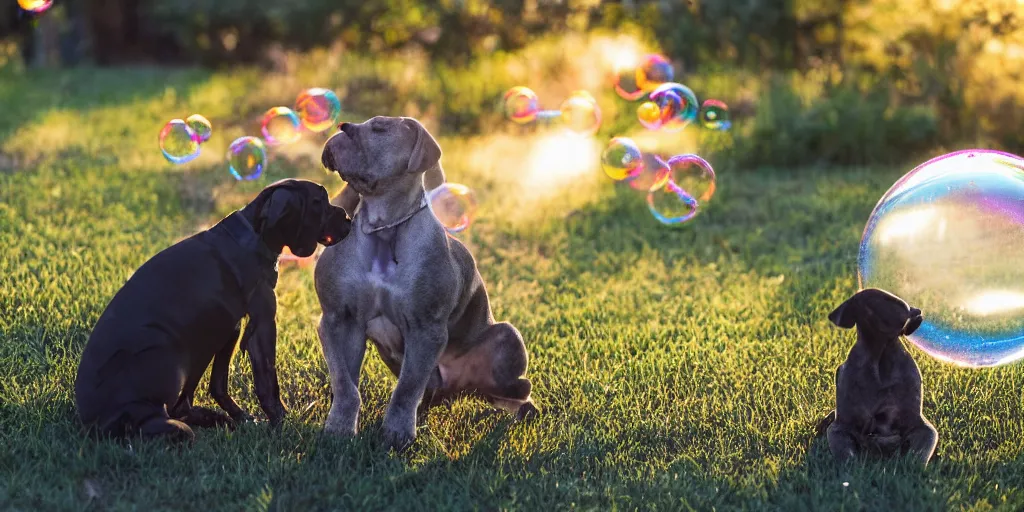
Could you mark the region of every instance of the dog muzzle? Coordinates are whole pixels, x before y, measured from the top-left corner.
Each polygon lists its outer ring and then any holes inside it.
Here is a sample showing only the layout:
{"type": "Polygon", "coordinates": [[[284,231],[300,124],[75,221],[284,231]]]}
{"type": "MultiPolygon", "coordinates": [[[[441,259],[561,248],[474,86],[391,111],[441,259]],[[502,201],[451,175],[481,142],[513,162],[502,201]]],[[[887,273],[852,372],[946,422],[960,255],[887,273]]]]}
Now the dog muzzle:
{"type": "Polygon", "coordinates": [[[923,317],[920,311],[916,308],[911,310],[912,315],[907,321],[904,326],[902,333],[903,335],[908,336],[914,333],[921,325],[923,321],[923,317]]]}

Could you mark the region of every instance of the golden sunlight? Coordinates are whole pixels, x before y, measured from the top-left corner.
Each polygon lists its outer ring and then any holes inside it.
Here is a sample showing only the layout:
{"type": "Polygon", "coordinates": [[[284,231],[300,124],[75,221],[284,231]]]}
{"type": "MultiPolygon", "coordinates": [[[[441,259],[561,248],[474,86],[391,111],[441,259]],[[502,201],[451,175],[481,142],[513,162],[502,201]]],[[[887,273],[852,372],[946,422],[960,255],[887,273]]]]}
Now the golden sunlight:
{"type": "Polygon", "coordinates": [[[614,45],[609,45],[606,55],[606,61],[611,67],[613,71],[618,72],[624,71],[636,68],[639,62],[639,53],[637,48],[623,45],[616,44],[614,45]]]}
{"type": "Polygon", "coordinates": [[[964,308],[967,313],[976,316],[985,316],[1016,312],[1024,309],[1024,293],[1006,290],[993,290],[984,292],[974,297],[965,304],[964,308]]]}
{"type": "Polygon", "coordinates": [[[526,160],[526,167],[521,184],[533,194],[548,195],[572,184],[576,180],[590,173],[597,173],[598,161],[601,150],[596,140],[590,136],[583,136],[567,131],[558,131],[542,135],[530,143],[526,160]]]}
{"type": "Polygon", "coordinates": [[[878,240],[881,245],[887,245],[891,242],[903,242],[917,234],[921,233],[934,219],[938,213],[937,209],[933,207],[924,207],[903,213],[894,214],[882,221],[878,228],[878,240]]]}

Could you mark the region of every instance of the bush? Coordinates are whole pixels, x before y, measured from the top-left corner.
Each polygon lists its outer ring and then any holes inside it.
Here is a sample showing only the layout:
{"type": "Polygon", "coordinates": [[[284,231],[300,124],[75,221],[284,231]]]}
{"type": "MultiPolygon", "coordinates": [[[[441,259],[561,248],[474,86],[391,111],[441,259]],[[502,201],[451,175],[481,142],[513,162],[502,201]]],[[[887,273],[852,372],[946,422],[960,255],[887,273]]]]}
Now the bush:
{"type": "MultiPolygon", "coordinates": [[[[480,133],[503,123],[496,102],[505,88],[524,84],[538,91],[545,108],[555,108],[573,89],[584,88],[599,96],[606,113],[603,135],[629,129],[636,106],[608,94],[603,56],[617,48],[591,45],[595,32],[627,35],[646,50],[662,50],[676,66],[678,80],[733,105],[757,105],[746,122],[739,113],[732,133],[705,138],[743,165],[861,164],[899,160],[931,148],[968,144],[1024,152],[1024,115],[1017,106],[1024,102],[1022,51],[1024,7],[973,0],[930,6],[901,1],[823,2],[693,0],[688,2],[471,0],[428,2],[413,0],[150,0],[86,0],[55,6],[53,10],[90,20],[92,51],[100,65],[145,60],[161,63],[201,63],[211,66],[263,63],[283,76],[295,75],[294,69],[280,67],[281,55],[306,54],[304,79],[288,78],[290,90],[311,82],[345,89],[346,103],[362,114],[429,116],[453,133],[480,133]],[[706,75],[774,76],[753,88],[707,87],[706,75]]],[[[15,27],[17,10],[0,11],[0,36],[15,27]]]]}
{"type": "Polygon", "coordinates": [[[937,117],[933,109],[925,106],[904,106],[893,104],[887,83],[879,81],[866,87],[858,86],[853,79],[847,79],[836,85],[826,85],[820,95],[808,100],[803,98],[791,80],[776,78],[768,88],[749,127],[737,135],[735,157],[737,164],[745,167],[764,166],[824,165],[831,164],[856,165],[902,162],[933,146],[937,132],[937,117]]]}

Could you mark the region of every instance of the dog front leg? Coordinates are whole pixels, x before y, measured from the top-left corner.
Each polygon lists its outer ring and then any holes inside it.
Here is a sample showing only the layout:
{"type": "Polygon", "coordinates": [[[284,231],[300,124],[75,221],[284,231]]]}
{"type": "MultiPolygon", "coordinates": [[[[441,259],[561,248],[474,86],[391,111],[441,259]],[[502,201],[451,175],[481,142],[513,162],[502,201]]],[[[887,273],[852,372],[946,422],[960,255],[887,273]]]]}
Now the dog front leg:
{"type": "Polygon", "coordinates": [[[833,422],[827,429],[827,438],[830,450],[836,460],[839,464],[843,464],[855,457],[857,453],[857,444],[855,439],[852,434],[843,425],[838,422],[833,422]]]}
{"type": "Polygon", "coordinates": [[[926,419],[922,417],[923,423],[909,432],[905,438],[905,445],[908,451],[916,457],[923,465],[927,465],[933,455],[937,445],[938,437],[937,429],[926,419]]]}
{"type": "Polygon", "coordinates": [[[319,324],[318,333],[329,374],[332,396],[332,403],[324,426],[325,432],[345,436],[354,436],[357,431],[361,400],[358,389],[358,381],[366,347],[366,331],[360,327],[351,311],[330,312],[324,311],[319,324]]]}
{"type": "Polygon", "coordinates": [[[248,335],[243,337],[243,347],[249,355],[252,368],[255,391],[261,407],[267,415],[271,425],[278,425],[284,418],[286,410],[281,399],[276,369],[276,296],[272,287],[262,285],[256,292],[251,302],[249,310],[250,322],[246,329],[248,335]],[[253,328],[250,340],[248,333],[253,328]]]}
{"type": "Polygon", "coordinates": [[[417,409],[423,398],[426,387],[434,373],[448,340],[447,327],[443,325],[423,327],[409,333],[403,333],[405,344],[404,356],[398,380],[388,405],[384,420],[384,434],[386,443],[397,451],[403,450],[411,444],[415,437],[417,409]]]}
{"type": "MultiPolygon", "coordinates": [[[[239,325],[236,329],[233,339],[228,343],[215,355],[213,363],[209,385],[209,392],[221,408],[236,422],[248,421],[252,418],[241,409],[231,397],[228,390],[229,365],[235,346],[238,341],[239,325]]],[[[247,334],[251,336],[252,330],[246,329],[247,334]]]]}

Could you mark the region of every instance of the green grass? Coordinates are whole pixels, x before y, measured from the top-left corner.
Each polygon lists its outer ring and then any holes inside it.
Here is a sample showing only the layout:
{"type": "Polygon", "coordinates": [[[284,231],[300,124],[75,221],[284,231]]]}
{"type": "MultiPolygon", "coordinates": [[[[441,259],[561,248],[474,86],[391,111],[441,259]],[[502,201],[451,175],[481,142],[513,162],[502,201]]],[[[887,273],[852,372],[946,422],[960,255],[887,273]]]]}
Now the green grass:
{"type": "MultiPolygon", "coordinates": [[[[1021,510],[1024,500],[1024,365],[972,371],[942,365],[915,351],[925,379],[924,410],[940,431],[939,458],[923,471],[903,461],[868,462],[840,472],[812,430],[833,401],[833,370],[843,359],[854,335],[828,324],[826,314],[856,290],[855,263],[859,235],[875,201],[900,174],[900,169],[719,169],[719,190],[708,211],[683,229],[666,229],[651,220],[642,197],[606,182],[595,168],[565,186],[523,187],[521,143],[507,135],[441,139],[449,179],[474,186],[482,203],[478,221],[465,239],[476,256],[497,316],[518,326],[527,340],[536,400],[546,413],[534,422],[516,424],[479,401],[465,400],[431,414],[409,453],[395,456],[382,449],[377,431],[394,380],[370,350],[362,379],[362,432],[354,441],[324,437],[319,430],[330,406],[328,376],[315,331],[319,311],[309,270],[284,268],[279,286],[279,370],[289,416],[279,433],[260,423],[231,432],[202,430],[192,448],[175,448],[161,442],[134,442],[128,447],[83,436],[74,414],[72,387],[78,356],[107,301],[135,268],[156,252],[243,204],[264,184],[289,175],[317,179],[336,192],[342,183],[318,168],[319,140],[310,140],[276,156],[267,177],[259,183],[235,184],[221,164],[223,149],[237,134],[252,133],[259,111],[296,94],[286,87],[268,93],[259,73],[138,70],[82,71],[12,77],[0,84],[0,303],[0,508],[17,510],[90,509],[312,510],[335,509],[668,509],[928,509],[1021,510]],[[209,116],[218,131],[201,159],[181,168],[164,163],[154,141],[162,121],[195,112],[209,116]]],[[[259,413],[246,360],[236,356],[230,389],[245,409],[259,413]]]]}

